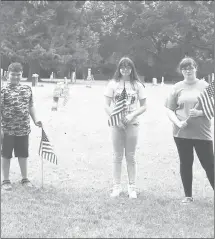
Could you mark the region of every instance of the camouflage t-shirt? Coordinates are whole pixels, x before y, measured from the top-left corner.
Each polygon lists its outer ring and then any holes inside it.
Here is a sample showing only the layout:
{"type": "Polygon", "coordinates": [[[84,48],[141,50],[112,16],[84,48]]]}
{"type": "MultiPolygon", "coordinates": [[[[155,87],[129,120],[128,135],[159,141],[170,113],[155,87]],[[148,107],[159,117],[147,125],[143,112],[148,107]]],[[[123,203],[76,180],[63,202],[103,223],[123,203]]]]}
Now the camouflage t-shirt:
{"type": "Polygon", "coordinates": [[[4,134],[19,136],[29,135],[30,131],[30,117],[29,110],[33,105],[33,100],[32,91],[30,87],[26,85],[20,85],[22,84],[14,85],[9,84],[7,85],[1,89],[1,126],[3,130],[4,134]]]}

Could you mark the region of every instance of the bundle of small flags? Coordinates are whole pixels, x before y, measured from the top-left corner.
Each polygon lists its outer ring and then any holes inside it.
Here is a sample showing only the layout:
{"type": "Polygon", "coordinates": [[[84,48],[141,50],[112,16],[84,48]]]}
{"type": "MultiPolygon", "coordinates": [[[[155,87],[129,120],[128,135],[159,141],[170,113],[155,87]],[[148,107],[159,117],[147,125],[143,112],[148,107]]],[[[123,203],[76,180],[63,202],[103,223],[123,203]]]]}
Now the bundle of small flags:
{"type": "Polygon", "coordinates": [[[69,97],[69,87],[67,84],[64,89],[64,97],[63,106],[64,106],[68,103],[69,97]]]}

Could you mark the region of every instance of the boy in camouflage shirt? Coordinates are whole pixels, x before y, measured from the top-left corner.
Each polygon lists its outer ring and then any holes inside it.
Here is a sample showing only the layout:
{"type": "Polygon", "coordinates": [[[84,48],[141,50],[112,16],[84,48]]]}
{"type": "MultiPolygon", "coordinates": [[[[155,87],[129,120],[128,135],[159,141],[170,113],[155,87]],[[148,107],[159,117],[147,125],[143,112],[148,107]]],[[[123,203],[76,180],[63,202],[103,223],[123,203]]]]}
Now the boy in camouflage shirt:
{"type": "Polygon", "coordinates": [[[18,157],[22,178],[21,182],[23,186],[32,187],[32,185],[29,180],[27,176],[27,159],[29,155],[28,149],[29,145],[29,135],[31,131],[30,126],[30,115],[36,126],[42,127],[41,121],[38,121],[35,113],[33,97],[31,88],[27,85],[21,85],[20,81],[22,77],[23,68],[21,64],[16,62],[9,65],[8,72],[8,81],[6,86],[1,89],[1,135],[3,139],[2,142],[2,166],[3,178],[2,189],[7,190],[11,190],[12,188],[11,183],[9,179],[10,161],[12,157],[13,149],[14,151],[15,157],[18,157]]]}

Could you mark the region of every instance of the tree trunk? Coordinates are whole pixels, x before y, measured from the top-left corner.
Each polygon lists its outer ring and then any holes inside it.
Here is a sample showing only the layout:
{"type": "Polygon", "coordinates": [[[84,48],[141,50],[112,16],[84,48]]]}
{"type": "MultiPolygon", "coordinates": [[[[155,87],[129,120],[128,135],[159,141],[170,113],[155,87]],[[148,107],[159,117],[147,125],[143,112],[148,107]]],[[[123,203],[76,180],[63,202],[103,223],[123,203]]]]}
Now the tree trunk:
{"type": "Polygon", "coordinates": [[[39,62],[36,58],[35,60],[30,60],[29,64],[27,65],[29,66],[28,79],[26,79],[30,82],[32,82],[32,74],[37,73],[39,76],[40,71],[40,67],[39,62]]]}
{"type": "Polygon", "coordinates": [[[32,82],[32,68],[30,62],[29,65],[28,77],[27,81],[32,82]]]}

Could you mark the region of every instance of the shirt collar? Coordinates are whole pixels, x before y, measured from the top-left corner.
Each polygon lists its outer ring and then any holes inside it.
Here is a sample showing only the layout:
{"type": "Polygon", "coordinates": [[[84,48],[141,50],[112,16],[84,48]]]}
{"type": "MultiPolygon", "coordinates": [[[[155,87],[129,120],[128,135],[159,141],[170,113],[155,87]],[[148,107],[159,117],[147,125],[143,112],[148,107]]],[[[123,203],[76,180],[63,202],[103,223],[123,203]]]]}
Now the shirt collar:
{"type": "Polygon", "coordinates": [[[14,84],[8,83],[8,87],[11,88],[16,88],[20,86],[21,84],[20,83],[16,84],[14,84]]]}

